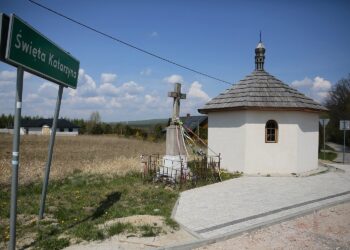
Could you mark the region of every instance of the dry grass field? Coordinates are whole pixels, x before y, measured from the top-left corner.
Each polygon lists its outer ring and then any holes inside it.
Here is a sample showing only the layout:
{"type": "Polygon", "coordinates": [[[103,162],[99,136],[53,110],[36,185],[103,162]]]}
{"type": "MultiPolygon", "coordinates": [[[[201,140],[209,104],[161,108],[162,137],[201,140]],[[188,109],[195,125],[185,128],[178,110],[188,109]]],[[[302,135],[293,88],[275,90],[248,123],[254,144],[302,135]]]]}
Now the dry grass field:
{"type": "MultiPolygon", "coordinates": [[[[118,174],[122,175],[131,170],[140,170],[140,154],[165,153],[165,143],[155,143],[134,139],[121,138],[108,135],[110,136],[79,136],[73,137],[57,136],[55,144],[53,158],[50,175],[50,179],[61,179],[75,172],[107,174],[118,174]]],[[[34,181],[42,180],[47,159],[49,136],[26,135],[21,137],[20,158],[19,181],[20,185],[27,184],[34,181]]],[[[4,134],[0,134],[0,185],[10,185],[11,171],[12,139],[12,135],[4,134]]]]}

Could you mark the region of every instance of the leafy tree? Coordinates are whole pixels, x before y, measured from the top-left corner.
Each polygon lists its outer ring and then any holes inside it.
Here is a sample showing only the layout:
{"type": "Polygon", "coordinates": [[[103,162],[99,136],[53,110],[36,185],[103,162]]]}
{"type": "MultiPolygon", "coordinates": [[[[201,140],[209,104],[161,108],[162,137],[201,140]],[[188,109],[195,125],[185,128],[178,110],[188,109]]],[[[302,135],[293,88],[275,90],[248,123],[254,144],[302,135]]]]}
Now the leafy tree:
{"type": "Polygon", "coordinates": [[[156,124],[153,129],[154,134],[156,139],[158,140],[164,137],[165,133],[163,133],[163,128],[161,124],[156,124]]]}
{"type": "Polygon", "coordinates": [[[93,134],[97,133],[98,135],[102,130],[101,124],[101,119],[100,115],[98,111],[96,111],[91,113],[89,121],[87,123],[87,131],[89,134],[93,134]],[[100,126],[97,126],[98,125],[100,126]]]}

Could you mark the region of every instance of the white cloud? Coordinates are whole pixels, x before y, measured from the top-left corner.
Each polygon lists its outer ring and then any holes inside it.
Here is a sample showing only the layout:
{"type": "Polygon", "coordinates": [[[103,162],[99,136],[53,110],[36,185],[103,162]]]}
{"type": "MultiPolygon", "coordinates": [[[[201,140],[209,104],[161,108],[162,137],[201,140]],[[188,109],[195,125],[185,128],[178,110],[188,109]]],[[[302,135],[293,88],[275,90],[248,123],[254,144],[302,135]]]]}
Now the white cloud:
{"type": "Polygon", "coordinates": [[[328,96],[328,92],[331,88],[332,86],[331,82],[319,76],[317,76],[313,79],[309,79],[311,78],[306,77],[302,80],[296,80],[291,83],[291,86],[296,88],[300,91],[304,93],[306,95],[319,102],[323,102],[328,96]]]}
{"type": "Polygon", "coordinates": [[[141,93],[144,89],[144,87],[140,85],[133,81],[128,81],[130,82],[123,83],[121,87],[119,88],[120,90],[121,91],[126,93],[133,94],[141,93]]]}
{"type": "Polygon", "coordinates": [[[331,85],[330,81],[324,79],[324,78],[318,76],[316,77],[315,78],[313,83],[313,87],[312,88],[316,90],[322,90],[326,91],[330,90],[332,85],[331,85]]]}
{"type": "Polygon", "coordinates": [[[42,96],[46,98],[56,98],[58,93],[58,85],[51,82],[43,82],[45,83],[41,84],[38,90],[38,94],[39,92],[40,96],[42,96]]]}
{"type": "Polygon", "coordinates": [[[34,75],[30,74],[32,73],[24,72],[24,76],[23,77],[24,79],[28,79],[32,77],[34,75]]]}
{"type": "Polygon", "coordinates": [[[16,79],[17,74],[16,71],[12,71],[4,70],[5,71],[1,71],[0,74],[0,80],[5,81],[12,80],[16,79]]]}
{"type": "MultiPolygon", "coordinates": [[[[86,70],[80,68],[77,89],[64,89],[60,114],[67,117],[88,119],[92,111],[99,111],[104,121],[133,120],[167,117],[171,115],[172,99],[167,97],[165,88],[160,92],[151,86],[141,84],[132,80],[116,84],[118,78],[117,74],[107,73],[98,74],[97,78],[92,77],[86,70]]],[[[24,108],[24,115],[37,115],[48,117],[53,115],[57,94],[57,85],[48,81],[44,81],[35,77],[29,80],[23,96],[24,108]]],[[[16,71],[9,70],[5,71],[0,71],[0,112],[8,113],[13,111],[13,101],[16,78],[16,71]],[[1,85],[4,80],[12,84],[1,85]]],[[[199,106],[196,104],[203,102],[203,99],[207,99],[205,92],[200,91],[202,87],[194,84],[191,91],[192,96],[191,100],[182,100],[181,105],[181,113],[188,112],[184,110],[196,110],[199,106]]],[[[170,83],[184,81],[180,75],[171,75],[165,80],[170,83]]],[[[145,68],[139,73],[142,75],[148,75],[152,74],[151,68],[145,68]]],[[[30,73],[24,77],[31,78],[30,73]]],[[[183,84],[184,92],[188,92],[183,84]]]]}
{"type": "Polygon", "coordinates": [[[101,94],[108,95],[116,95],[121,92],[120,91],[117,87],[110,83],[104,83],[98,88],[98,92],[101,94]]]}
{"type": "Polygon", "coordinates": [[[324,100],[325,99],[329,96],[329,92],[318,92],[317,94],[320,98],[324,100]]]}
{"type": "Polygon", "coordinates": [[[154,31],[149,35],[152,37],[158,37],[158,32],[154,31]]]}
{"type": "Polygon", "coordinates": [[[102,73],[101,76],[101,82],[104,83],[112,83],[117,79],[117,75],[112,73],[102,73]]]}
{"type": "Polygon", "coordinates": [[[147,94],[145,96],[145,102],[146,104],[150,104],[154,103],[157,99],[157,98],[151,95],[147,94]]]}
{"type": "Polygon", "coordinates": [[[116,98],[112,98],[109,103],[108,106],[110,108],[121,108],[122,106],[122,105],[116,98]]]}
{"type": "MultiPolygon", "coordinates": [[[[2,81],[15,80],[17,76],[17,71],[11,71],[5,70],[0,72],[0,81],[2,81]]],[[[24,72],[23,78],[26,79],[28,79],[32,77],[32,74],[27,72],[24,72]]]]}
{"type": "Polygon", "coordinates": [[[79,69],[78,85],[77,92],[82,96],[96,96],[97,92],[96,82],[94,81],[92,77],[85,73],[84,69],[79,69]]]}
{"type": "Polygon", "coordinates": [[[173,84],[176,83],[183,83],[183,79],[181,75],[173,74],[173,75],[166,77],[163,79],[165,82],[173,84]]]}
{"type": "Polygon", "coordinates": [[[198,81],[194,81],[191,85],[188,94],[188,98],[197,98],[205,102],[209,101],[210,99],[207,93],[206,93],[202,90],[202,86],[198,81]]]}
{"type": "Polygon", "coordinates": [[[295,88],[303,87],[307,86],[311,86],[313,85],[313,81],[310,78],[306,77],[302,80],[296,80],[291,83],[291,86],[295,88]]]}
{"type": "Polygon", "coordinates": [[[147,68],[143,70],[140,72],[140,75],[147,76],[151,75],[152,71],[150,68],[147,68]]]}

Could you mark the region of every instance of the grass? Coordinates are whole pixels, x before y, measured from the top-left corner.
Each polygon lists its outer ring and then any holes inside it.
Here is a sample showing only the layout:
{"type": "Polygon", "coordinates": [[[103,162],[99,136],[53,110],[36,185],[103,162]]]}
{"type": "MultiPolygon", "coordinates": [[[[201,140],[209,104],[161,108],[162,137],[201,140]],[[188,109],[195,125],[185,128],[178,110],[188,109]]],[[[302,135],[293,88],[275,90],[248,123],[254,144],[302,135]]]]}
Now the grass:
{"type": "MultiPolygon", "coordinates": [[[[134,225],[127,222],[123,223],[118,222],[112,225],[100,227],[113,220],[136,215],[147,215],[162,216],[166,225],[175,230],[179,229],[179,225],[169,217],[179,194],[179,190],[166,187],[162,185],[144,182],[140,177],[140,154],[164,153],[164,143],[155,143],[132,139],[120,138],[116,136],[95,136],[57,137],[54,150],[53,161],[51,168],[50,179],[46,201],[45,220],[37,221],[42,184],[42,177],[47,156],[48,136],[21,136],[20,158],[19,183],[17,209],[17,247],[22,248],[45,249],[61,249],[74,242],[100,240],[122,233],[131,233],[145,237],[151,237],[163,233],[163,228],[156,224],[134,225]]],[[[6,248],[6,243],[9,239],[11,156],[12,135],[0,134],[0,249],[6,248]]],[[[240,176],[240,172],[233,174],[226,172],[222,172],[221,176],[223,180],[240,176]]]]}
{"type": "Polygon", "coordinates": [[[325,145],[325,150],[329,150],[328,151],[327,153],[326,151],[324,156],[323,149],[322,147],[321,152],[319,152],[319,154],[318,158],[324,160],[332,161],[337,158],[337,154],[334,149],[334,148],[331,147],[327,145],[325,145]]]}
{"type": "MultiPolygon", "coordinates": [[[[77,173],[65,179],[52,181],[49,186],[46,207],[46,219],[37,226],[36,222],[39,206],[41,183],[32,183],[24,186],[20,186],[18,196],[18,215],[17,238],[24,238],[30,234],[35,234],[34,241],[31,246],[40,249],[58,249],[67,245],[71,239],[86,240],[101,240],[107,237],[124,232],[138,232],[143,236],[154,236],[161,232],[160,228],[150,225],[135,227],[127,223],[118,223],[102,229],[98,226],[115,218],[137,215],[158,215],[163,216],[167,225],[175,229],[179,226],[170,219],[172,209],[178,197],[178,190],[167,190],[162,186],[143,183],[138,174],[129,173],[124,176],[107,177],[103,175],[90,175],[82,173],[77,173]]],[[[8,227],[10,192],[9,187],[2,186],[0,192],[0,203],[4,209],[0,209],[1,229],[1,242],[3,243],[8,240],[8,227]]]]}
{"type": "Polygon", "coordinates": [[[107,231],[108,232],[108,236],[112,236],[118,234],[128,231],[129,232],[134,232],[135,230],[134,226],[132,224],[128,223],[121,223],[119,222],[109,227],[107,231]]]}
{"type": "MultiPolygon", "coordinates": [[[[337,153],[333,152],[326,152],[325,155],[325,160],[331,161],[334,161],[332,160],[336,159],[337,155],[337,153]]],[[[319,159],[320,159],[324,160],[324,154],[325,153],[321,152],[319,154],[319,159]]]]}
{"type": "MultiPolygon", "coordinates": [[[[122,175],[130,171],[140,171],[140,154],[164,153],[165,146],[164,143],[155,143],[134,139],[120,138],[116,136],[79,136],[73,137],[57,136],[55,144],[53,158],[50,175],[50,179],[61,179],[74,173],[81,172],[91,174],[106,174],[106,173],[122,175]]],[[[19,184],[26,184],[37,181],[42,181],[45,166],[47,158],[49,136],[43,136],[27,135],[21,136],[19,184]]],[[[12,136],[7,134],[0,134],[0,184],[10,185],[11,169],[12,141],[12,136]]]]}
{"type": "Polygon", "coordinates": [[[221,180],[223,181],[235,178],[238,178],[242,176],[243,174],[243,172],[239,172],[237,171],[233,173],[226,171],[228,170],[222,169],[221,170],[221,174],[220,172],[221,180]]]}

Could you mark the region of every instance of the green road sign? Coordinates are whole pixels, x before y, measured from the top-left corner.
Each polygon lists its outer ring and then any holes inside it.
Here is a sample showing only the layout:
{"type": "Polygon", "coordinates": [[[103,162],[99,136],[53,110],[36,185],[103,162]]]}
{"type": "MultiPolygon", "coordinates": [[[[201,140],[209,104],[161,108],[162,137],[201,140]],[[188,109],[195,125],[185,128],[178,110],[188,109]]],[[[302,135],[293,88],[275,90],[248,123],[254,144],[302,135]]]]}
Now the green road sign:
{"type": "Polygon", "coordinates": [[[44,78],[67,87],[76,88],[77,84],[79,68],[79,61],[66,52],[19,18],[13,14],[11,14],[10,21],[6,54],[5,58],[13,65],[23,66],[25,70],[44,78]]]}

